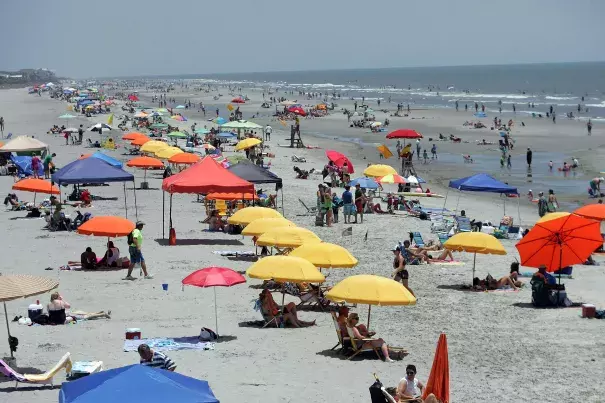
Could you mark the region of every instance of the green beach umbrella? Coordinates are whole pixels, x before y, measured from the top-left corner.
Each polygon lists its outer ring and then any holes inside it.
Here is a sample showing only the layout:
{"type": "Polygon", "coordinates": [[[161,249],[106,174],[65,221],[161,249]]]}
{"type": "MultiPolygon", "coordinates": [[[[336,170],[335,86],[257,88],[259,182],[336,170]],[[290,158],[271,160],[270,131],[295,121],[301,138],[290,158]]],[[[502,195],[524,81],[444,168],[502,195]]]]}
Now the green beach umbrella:
{"type": "Polygon", "coordinates": [[[197,129],[193,132],[197,134],[202,134],[202,135],[210,133],[210,131],[209,130],[204,128],[199,128],[201,129],[197,129]]]}
{"type": "Polygon", "coordinates": [[[168,134],[167,136],[173,138],[177,138],[186,139],[188,136],[184,133],[176,131],[168,134]]]}
{"type": "Polygon", "coordinates": [[[239,120],[241,121],[235,121],[229,122],[221,126],[224,128],[233,129],[261,129],[264,127],[263,126],[256,124],[256,123],[244,120],[239,120]]]}

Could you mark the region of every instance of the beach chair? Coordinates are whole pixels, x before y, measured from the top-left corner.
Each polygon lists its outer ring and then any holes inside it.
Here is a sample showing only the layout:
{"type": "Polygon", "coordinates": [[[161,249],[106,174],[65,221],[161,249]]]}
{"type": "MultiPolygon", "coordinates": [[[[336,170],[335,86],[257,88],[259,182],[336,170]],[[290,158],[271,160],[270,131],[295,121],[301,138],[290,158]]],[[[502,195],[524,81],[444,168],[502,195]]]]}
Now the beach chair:
{"type": "Polygon", "coordinates": [[[215,209],[219,211],[218,212],[219,216],[223,216],[227,215],[227,205],[225,201],[226,200],[222,200],[218,199],[215,202],[215,209]]]}
{"type": "Polygon", "coordinates": [[[0,360],[0,372],[16,382],[15,387],[17,387],[18,383],[22,383],[46,385],[48,384],[53,385],[53,378],[61,369],[65,369],[66,373],[70,373],[72,368],[72,362],[68,351],[59,361],[55,366],[48,371],[42,374],[20,374],[15,371],[9,366],[4,361],[0,360]]]}
{"type": "Polygon", "coordinates": [[[360,340],[358,339],[356,340],[351,329],[347,325],[347,331],[352,350],[353,350],[353,354],[347,358],[350,360],[356,356],[361,353],[370,351],[374,351],[378,358],[382,359],[379,353],[377,348],[372,346],[364,347],[365,342],[373,341],[374,339],[369,338],[365,338],[360,340]],[[359,347],[357,343],[362,343],[359,347]]]}
{"type": "Polygon", "coordinates": [[[413,232],[413,240],[416,246],[419,247],[424,247],[425,244],[423,240],[422,236],[420,232],[413,232]]]}
{"type": "Polygon", "coordinates": [[[350,348],[350,337],[343,337],[338,323],[336,314],[335,312],[331,312],[331,314],[335,328],[337,336],[338,342],[331,350],[335,350],[336,348],[340,346],[340,352],[344,352],[350,348]]]}
{"type": "Polygon", "coordinates": [[[446,233],[438,233],[438,238],[440,242],[442,245],[449,239],[449,235],[446,233]]]}
{"type": "Polygon", "coordinates": [[[317,207],[315,207],[309,208],[299,197],[299,201],[307,211],[306,215],[317,215],[318,212],[317,207]]]}
{"type": "Polygon", "coordinates": [[[470,220],[468,217],[456,216],[455,218],[457,226],[457,231],[455,232],[472,232],[472,230],[470,220]]]}
{"type": "Polygon", "coordinates": [[[294,155],[293,154],[291,158],[292,162],[305,163],[306,161],[307,160],[303,157],[301,157],[294,155]]]}

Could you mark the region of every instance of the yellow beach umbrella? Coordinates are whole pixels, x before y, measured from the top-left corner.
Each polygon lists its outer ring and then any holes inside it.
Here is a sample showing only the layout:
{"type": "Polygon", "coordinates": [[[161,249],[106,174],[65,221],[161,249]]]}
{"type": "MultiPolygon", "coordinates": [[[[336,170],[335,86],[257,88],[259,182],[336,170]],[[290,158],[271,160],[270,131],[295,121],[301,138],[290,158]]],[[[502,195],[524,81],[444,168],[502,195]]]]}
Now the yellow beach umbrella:
{"type": "Polygon", "coordinates": [[[373,275],[354,275],[346,278],[338,283],[325,295],[327,299],[339,303],[343,302],[365,304],[369,304],[367,327],[369,328],[370,323],[371,305],[386,306],[416,305],[416,298],[402,284],[389,278],[373,275]]]}
{"type": "Polygon", "coordinates": [[[540,223],[544,222],[563,217],[570,215],[570,213],[568,212],[551,212],[553,213],[548,213],[539,219],[536,223],[540,223]]]}
{"type": "Polygon", "coordinates": [[[392,174],[397,174],[397,171],[392,167],[388,165],[378,164],[374,164],[366,168],[363,172],[364,175],[370,177],[383,177],[392,174]]]}
{"type": "Polygon", "coordinates": [[[176,147],[164,147],[166,148],[162,148],[155,152],[155,156],[160,159],[168,159],[178,154],[185,153],[180,148],[176,147]]]}
{"type": "Polygon", "coordinates": [[[488,254],[505,255],[506,251],[500,241],[493,236],[488,234],[477,232],[466,232],[456,234],[446,241],[443,245],[447,250],[469,252],[474,254],[472,278],[474,279],[475,275],[476,254],[488,254]]]}
{"type": "Polygon", "coordinates": [[[161,149],[169,147],[170,146],[166,143],[161,141],[153,140],[145,143],[140,149],[141,152],[150,153],[154,153],[161,149]]]}
{"type": "Polygon", "coordinates": [[[250,148],[259,144],[262,142],[260,139],[254,138],[247,138],[237,143],[237,144],[235,148],[236,151],[243,150],[250,148]]]}
{"type": "Polygon", "coordinates": [[[307,243],[318,243],[322,241],[317,235],[308,229],[297,227],[282,227],[273,229],[262,234],[257,240],[256,244],[259,246],[271,246],[280,248],[294,248],[307,243]]]}
{"type": "Polygon", "coordinates": [[[325,281],[325,277],[321,273],[313,264],[306,260],[298,257],[284,256],[269,256],[261,259],[249,267],[246,273],[249,277],[264,280],[274,280],[278,282],[309,283],[320,283],[325,281]]]}
{"type": "Polygon", "coordinates": [[[282,217],[283,218],[260,218],[253,221],[249,224],[242,230],[241,234],[245,236],[259,236],[266,232],[277,228],[286,227],[296,227],[296,225],[290,221],[282,217]]]}
{"type": "Polygon", "coordinates": [[[264,207],[247,207],[238,211],[228,218],[228,223],[234,225],[248,225],[253,221],[260,218],[283,218],[283,216],[277,211],[273,209],[264,207]]]}
{"type": "Polygon", "coordinates": [[[293,250],[288,256],[300,257],[309,261],[319,268],[350,268],[354,267],[358,264],[358,260],[346,249],[339,245],[321,242],[322,243],[307,243],[293,250]]]}

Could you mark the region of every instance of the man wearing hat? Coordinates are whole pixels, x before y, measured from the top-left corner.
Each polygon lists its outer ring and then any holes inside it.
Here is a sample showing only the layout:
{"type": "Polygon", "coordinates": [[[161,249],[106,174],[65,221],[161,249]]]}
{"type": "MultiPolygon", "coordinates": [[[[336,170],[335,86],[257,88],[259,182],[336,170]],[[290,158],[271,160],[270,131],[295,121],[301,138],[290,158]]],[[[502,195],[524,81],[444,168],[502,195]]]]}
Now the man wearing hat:
{"type": "Polygon", "coordinates": [[[136,264],[140,264],[144,275],[144,279],[151,279],[154,277],[148,274],[146,267],[145,261],[141,250],[143,239],[142,230],[145,224],[145,223],[141,221],[137,221],[136,227],[128,237],[130,260],[130,264],[127,275],[124,279],[127,280],[136,280],[132,276],[132,272],[136,264]]]}

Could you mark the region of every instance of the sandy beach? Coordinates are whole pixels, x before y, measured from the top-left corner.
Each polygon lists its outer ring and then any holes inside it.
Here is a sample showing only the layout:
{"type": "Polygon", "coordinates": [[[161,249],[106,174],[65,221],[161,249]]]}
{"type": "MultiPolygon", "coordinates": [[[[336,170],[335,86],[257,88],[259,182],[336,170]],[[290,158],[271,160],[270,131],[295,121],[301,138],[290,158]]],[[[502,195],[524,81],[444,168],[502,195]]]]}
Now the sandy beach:
{"type": "MultiPolygon", "coordinates": [[[[603,322],[580,318],[580,309],[534,309],[531,305],[531,288],[526,286],[518,292],[484,293],[460,291],[458,285],[471,282],[472,254],[454,253],[461,266],[423,265],[410,267],[410,285],[419,300],[414,307],[372,307],[372,329],[389,344],[406,348],[411,353],[399,362],[387,363],[370,356],[350,361],[330,350],[337,340],[330,314],[313,311],[300,312],[301,319],[318,321],[316,326],[300,329],[262,329],[249,323],[263,319],[252,307],[259,294],[257,279],[217,292],[219,327],[223,339],[210,351],[185,350],[166,353],[177,363],[179,373],[207,380],[220,402],[368,402],[368,389],[377,374],[385,385],[395,386],[404,375],[406,364],[415,364],[421,381],[428,378],[439,333],[445,332],[448,338],[452,402],[600,402],[604,399],[598,385],[605,366],[604,354],[600,351],[603,322]]],[[[22,219],[26,212],[2,212],[0,254],[3,258],[2,275],[19,273],[55,277],[60,283],[59,291],[74,309],[89,311],[112,310],[112,318],[63,326],[23,326],[11,322],[11,334],[19,339],[17,366],[47,370],[68,350],[75,361],[102,360],[106,369],[138,363],[137,352],[122,352],[126,328],[141,328],[143,338],[197,336],[201,327],[215,327],[213,290],[181,287],[181,280],[196,269],[218,265],[244,272],[252,263],[212,253],[227,250],[246,251],[255,250],[249,237],[203,232],[205,211],[194,195],[174,195],[173,222],[179,243],[168,247],[162,237],[162,198],[160,173],[147,173],[150,190],[137,191],[138,219],[145,221],[143,251],[153,280],[122,281],[126,270],[93,272],[58,270],[69,260],[76,260],[88,245],[101,255],[107,239],[64,232],[46,232],[42,219],[22,219]]],[[[423,133],[423,148],[440,134],[461,136],[463,143],[436,142],[444,161],[415,166],[434,193],[446,194],[448,180],[484,171],[518,187],[522,197],[528,189],[547,191],[549,183],[585,183],[599,172],[604,150],[601,146],[605,126],[596,124],[589,138],[583,121],[563,120],[554,125],[549,120],[503,114],[502,120],[515,119],[514,131],[513,173],[499,168],[497,147],[478,146],[475,141],[485,139],[497,142],[497,131],[468,129],[461,124],[473,118],[471,112],[437,109],[412,111],[409,117],[393,118],[387,130],[406,127],[423,133]],[[574,179],[550,175],[543,159],[580,157],[582,168],[574,179]],[[526,147],[532,147],[537,161],[532,178],[523,175],[526,147]],[[476,156],[477,164],[463,164],[462,154],[476,156]]],[[[399,167],[397,159],[381,160],[374,146],[385,143],[395,151],[395,143],[366,129],[350,128],[340,108],[351,108],[353,101],[342,99],[327,117],[302,120],[303,141],[313,149],[292,149],[279,146],[288,143],[286,128],[270,116],[275,109],[261,109],[262,90],[247,88],[241,92],[251,100],[241,106],[244,117],[262,125],[269,123],[275,128],[269,145],[271,170],[284,180],[285,218],[316,233],[322,240],[345,246],[360,262],[354,269],[329,269],[326,283],[332,285],[352,274],[392,275],[392,247],[414,230],[422,233],[425,240],[437,238],[430,232],[430,222],[403,215],[367,215],[362,224],[353,225],[353,237],[342,237],[342,231],[349,226],[341,221],[332,228],[314,226],[314,217],[307,215],[299,200],[315,206],[315,192],[322,177],[313,175],[307,180],[295,180],[291,155],[307,158],[300,168],[321,170],[326,162],[325,151],[333,148],[351,157],[358,177],[368,163],[389,163],[399,167]]],[[[50,145],[58,168],[91,151],[83,146],[66,145],[62,137],[45,133],[67,109],[65,102],[27,94],[25,89],[0,90],[0,115],[5,117],[5,134],[32,135],[50,145]]],[[[605,307],[603,266],[575,266],[573,279],[564,280],[570,300],[605,307]]],[[[188,130],[193,123],[202,128],[218,106],[223,117],[230,98],[227,87],[219,89],[224,96],[214,101],[215,91],[206,93],[178,86],[170,95],[178,101],[205,102],[207,118],[195,108],[181,111],[190,120],[178,126],[188,130]]],[[[503,215],[503,197],[451,192],[446,207],[464,209],[471,218],[497,223],[503,215]]],[[[0,379],[0,402],[32,403],[57,401],[59,388],[19,385],[0,379]]],[[[512,240],[501,241],[509,254],[477,256],[477,277],[504,276],[519,255],[512,240]]],[[[90,188],[94,194],[115,200],[94,201],[88,212],[94,215],[125,215],[122,184],[90,188]]],[[[518,204],[507,200],[507,213],[523,226],[533,225],[538,218],[536,207],[523,196],[518,204]]],[[[45,306],[49,294],[6,303],[9,318],[27,314],[27,306],[37,299],[45,306]]],[[[577,187],[559,197],[564,206],[588,202],[577,187]]],[[[70,119],[68,127],[106,122],[107,114],[98,117],[70,119]]],[[[9,355],[5,326],[0,331],[0,355],[9,355]]],[[[155,107],[149,100],[154,91],[137,88],[144,104],[155,107]]],[[[0,177],[0,188],[10,193],[13,177],[0,177]]],[[[444,199],[422,199],[427,207],[443,207],[444,199]]],[[[123,162],[130,158],[119,149],[107,153],[123,162]]],[[[134,220],[134,200],[128,195],[128,217],[134,220]]],[[[119,238],[115,244],[126,254],[126,238],[119,238]]],[[[143,171],[126,168],[135,175],[137,185],[142,179],[143,171]]],[[[368,306],[354,308],[365,321],[368,306]]],[[[32,194],[17,192],[21,200],[32,200],[32,194]]],[[[86,131],[85,138],[98,139],[98,134],[86,131]]],[[[397,105],[384,103],[382,107],[394,111],[397,105]]],[[[274,94],[300,100],[300,95],[274,94]]],[[[376,111],[377,121],[389,116],[376,111]]],[[[64,373],[59,373],[57,386],[64,380],[64,373]]],[[[74,214],[74,208],[65,207],[66,214],[74,214]]]]}

